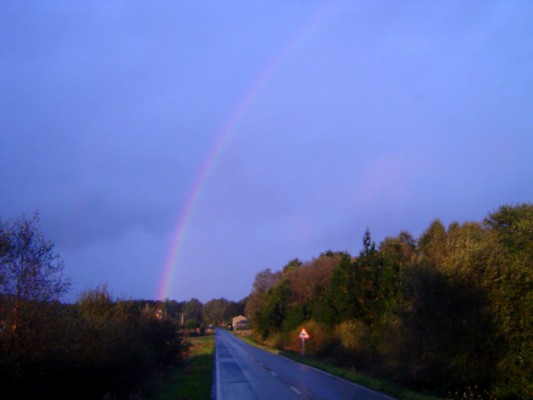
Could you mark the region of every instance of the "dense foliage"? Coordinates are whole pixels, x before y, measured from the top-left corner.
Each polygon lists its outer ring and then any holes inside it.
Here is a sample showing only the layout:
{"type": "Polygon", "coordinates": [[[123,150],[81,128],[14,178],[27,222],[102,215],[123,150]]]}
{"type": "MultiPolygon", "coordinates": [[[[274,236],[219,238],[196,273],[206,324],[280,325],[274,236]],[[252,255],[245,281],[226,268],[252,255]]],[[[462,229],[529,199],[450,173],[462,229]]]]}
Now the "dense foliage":
{"type": "MultiPolygon", "coordinates": [[[[0,331],[0,381],[4,389],[22,398],[61,398],[100,399],[107,395],[116,398],[128,398],[131,394],[147,391],[160,374],[180,360],[184,348],[176,321],[159,317],[156,309],[141,301],[112,301],[106,290],[99,289],[83,294],[75,305],[67,305],[56,302],[32,302],[25,305],[27,312],[21,328],[16,331],[7,328],[0,331]]],[[[10,300],[3,297],[1,318],[9,317],[10,300]]]]}
{"type": "Polygon", "coordinates": [[[416,241],[407,231],[385,239],[376,247],[368,230],[364,234],[362,251],[354,257],[345,252],[326,252],[308,262],[292,260],[279,272],[265,270],[258,274],[248,301],[246,312],[261,338],[276,346],[299,350],[298,332],[304,324],[312,339],[307,343],[307,351],[330,358],[339,363],[351,366],[419,388],[453,392],[476,386],[499,398],[532,398],[533,391],[533,205],[527,203],[513,206],[502,206],[481,222],[453,223],[446,227],[438,220],[434,221],[416,241]]]}
{"type": "Polygon", "coordinates": [[[19,398],[89,399],[112,398],[127,398],[133,393],[140,393],[147,390],[159,374],[179,361],[184,348],[179,334],[177,321],[162,315],[166,304],[141,301],[114,301],[105,288],[92,290],[82,294],[76,304],[63,304],[58,300],[68,287],[68,281],[62,277],[63,265],[51,242],[45,239],[38,227],[38,214],[29,219],[23,217],[15,221],[5,221],[0,224],[0,383],[5,393],[10,393],[19,398]]]}

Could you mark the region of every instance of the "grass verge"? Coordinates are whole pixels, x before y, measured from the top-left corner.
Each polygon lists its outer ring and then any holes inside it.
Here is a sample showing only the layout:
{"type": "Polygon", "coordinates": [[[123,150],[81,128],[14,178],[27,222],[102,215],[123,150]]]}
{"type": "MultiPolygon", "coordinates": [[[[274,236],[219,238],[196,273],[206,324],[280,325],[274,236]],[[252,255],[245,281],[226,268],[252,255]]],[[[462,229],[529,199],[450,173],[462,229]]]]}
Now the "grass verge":
{"type": "Polygon", "coordinates": [[[387,394],[397,399],[414,400],[442,400],[442,398],[429,394],[420,393],[397,385],[386,380],[369,377],[359,372],[354,369],[341,367],[314,356],[309,356],[302,357],[300,354],[284,350],[273,348],[266,345],[255,340],[249,336],[243,336],[237,335],[244,341],[269,352],[280,355],[293,360],[313,367],[333,375],[364,386],[371,389],[387,394]]]}
{"type": "Polygon", "coordinates": [[[150,398],[150,400],[210,400],[213,381],[214,353],[214,335],[205,335],[207,336],[195,337],[190,338],[191,346],[189,352],[182,365],[175,370],[166,380],[159,385],[150,398]]]}

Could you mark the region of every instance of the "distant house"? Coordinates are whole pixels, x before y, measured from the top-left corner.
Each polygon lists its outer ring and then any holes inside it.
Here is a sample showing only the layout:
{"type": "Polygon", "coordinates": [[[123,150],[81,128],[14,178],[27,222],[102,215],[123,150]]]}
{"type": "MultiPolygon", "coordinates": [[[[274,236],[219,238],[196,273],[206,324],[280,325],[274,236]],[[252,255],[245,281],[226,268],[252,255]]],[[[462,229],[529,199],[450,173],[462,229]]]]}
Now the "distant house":
{"type": "Polygon", "coordinates": [[[232,326],[233,330],[240,330],[247,329],[248,327],[248,322],[247,318],[242,315],[241,315],[234,317],[232,320],[232,326]]]}

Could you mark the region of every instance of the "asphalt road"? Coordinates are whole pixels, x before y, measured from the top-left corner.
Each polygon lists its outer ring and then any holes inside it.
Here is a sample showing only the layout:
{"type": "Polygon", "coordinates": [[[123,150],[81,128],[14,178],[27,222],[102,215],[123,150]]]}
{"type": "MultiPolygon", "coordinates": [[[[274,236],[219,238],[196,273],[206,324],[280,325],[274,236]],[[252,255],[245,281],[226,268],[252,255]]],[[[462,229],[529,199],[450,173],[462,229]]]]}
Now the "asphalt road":
{"type": "Polygon", "coordinates": [[[371,400],[391,400],[391,397],[364,387],[333,376],[313,368],[265,351],[248,344],[226,331],[218,329],[215,335],[216,346],[215,367],[215,386],[213,391],[216,396],[216,400],[253,399],[283,400],[288,399],[319,399],[336,400],[348,399],[371,400]]]}

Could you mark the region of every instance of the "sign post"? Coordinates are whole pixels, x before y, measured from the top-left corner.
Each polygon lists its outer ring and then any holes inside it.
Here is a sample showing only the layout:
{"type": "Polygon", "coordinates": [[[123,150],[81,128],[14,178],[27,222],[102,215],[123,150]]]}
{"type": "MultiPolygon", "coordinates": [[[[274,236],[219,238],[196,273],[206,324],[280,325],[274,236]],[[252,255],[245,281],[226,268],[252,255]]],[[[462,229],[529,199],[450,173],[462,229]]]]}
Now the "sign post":
{"type": "Polygon", "coordinates": [[[299,337],[301,340],[301,354],[303,358],[305,355],[305,341],[309,339],[310,337],[305,328],[302,328],[301,333],[300,331],[299,337]]]}

